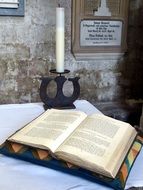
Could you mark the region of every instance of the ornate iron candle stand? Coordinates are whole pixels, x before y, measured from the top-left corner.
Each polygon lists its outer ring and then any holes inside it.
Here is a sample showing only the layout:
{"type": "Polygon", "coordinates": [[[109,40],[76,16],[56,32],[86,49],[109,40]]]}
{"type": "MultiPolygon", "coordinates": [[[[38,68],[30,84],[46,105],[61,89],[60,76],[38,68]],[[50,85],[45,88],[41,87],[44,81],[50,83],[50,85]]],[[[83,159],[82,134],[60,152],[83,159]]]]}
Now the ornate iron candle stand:
{"type": "Polygon", "coordinates": [[[71,78],[66,78],[65,76],[61,76],[70,72],[69,70],[66,70],[63,72],[62,73],[56,72],[55,68],[54,70],[50,70],[50,72],[59,75],[54,78],[44,77],[41,78],[42,81],[40,87],[40,97],[43,102],[44,102],[44,106],[45,110],[50,108],[67,109],[71,109],[75,108],[74,104],[72,103],[79,97],[80,93],[80,86],[78,80],[79,82],[79,77],[71,78]],[[69,97],[65,96],[63,92],[63,88],[64,84],[67,80],[72,82],[73,86],[73,94],[69,97]],[[50,82],[52,81],[54,80],[57,86],[56,93],[55,97],[51,99],[47,93],[47,88],[50,82]]]}

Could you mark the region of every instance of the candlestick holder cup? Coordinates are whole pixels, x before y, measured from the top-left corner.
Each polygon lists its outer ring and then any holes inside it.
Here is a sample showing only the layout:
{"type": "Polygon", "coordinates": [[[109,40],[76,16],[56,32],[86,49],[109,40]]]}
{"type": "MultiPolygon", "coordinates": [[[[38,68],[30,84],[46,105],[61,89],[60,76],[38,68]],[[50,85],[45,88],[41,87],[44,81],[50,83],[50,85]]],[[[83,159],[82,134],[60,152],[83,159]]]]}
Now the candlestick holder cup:
{"type": "Polygon", "coordinates": [[[79,77],[71,78],[67,78],[64,76],[63,75],[68,73],[71,71],[67,70],[64,70],[64,72],[58,72],[54,69],[52,70],[50,70],[50,72],[55,74],[58,75],[54,78],[47,77],[43,77],[41,78],[40,93],[40,97],[42,101],[43,103],[44,101],[44,106],[45,110],[46,110],[50,108],[65,109],[71,109],[75,108],[73,102],[79,97],[80,93],[79,77]],[[69,97],[65,96],[63,92],[63,87],[66,81],[68,81],[72,82],[73,88],[73,92],[71,96],[69,97]],[[47,92],[47,90],[48,86],[51,81],[53,81],[55,82],[57,87],[56,92],[56,96],[51,98],[47,92]]]}

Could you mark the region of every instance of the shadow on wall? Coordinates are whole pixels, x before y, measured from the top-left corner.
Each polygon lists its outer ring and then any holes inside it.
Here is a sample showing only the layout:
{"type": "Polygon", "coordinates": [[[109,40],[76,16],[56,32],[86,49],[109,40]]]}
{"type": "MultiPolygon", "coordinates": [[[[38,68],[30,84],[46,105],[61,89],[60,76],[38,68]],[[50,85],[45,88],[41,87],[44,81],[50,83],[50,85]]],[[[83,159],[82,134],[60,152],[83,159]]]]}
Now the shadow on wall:
{"type": "Polygon", "coordinates": [[[141,1],[140,0],[140,5],[138,9],[134,10],[131,10],[129,17],[128,39],[128,53],[126,56],[126,60],[124,74],[126,79],[127,78],[129,80],[129,84],[128,88],[127,99],[134,99],[138,100],[139,99],[143,99],[143,89],[142,91],[143,85],[143,18],[142,20],[143,12],[143,2],[141,1]]]}

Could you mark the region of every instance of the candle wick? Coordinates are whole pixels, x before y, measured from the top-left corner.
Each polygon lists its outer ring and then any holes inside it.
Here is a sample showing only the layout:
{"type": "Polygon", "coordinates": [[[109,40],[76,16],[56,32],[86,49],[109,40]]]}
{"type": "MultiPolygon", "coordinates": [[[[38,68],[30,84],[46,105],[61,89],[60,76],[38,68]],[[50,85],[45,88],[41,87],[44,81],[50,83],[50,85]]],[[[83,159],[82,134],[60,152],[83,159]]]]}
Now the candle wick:
{"type": "Polygon", "coordinates": [[[61,7],[59,3],[58,6],[59,7],[61,7]]]}

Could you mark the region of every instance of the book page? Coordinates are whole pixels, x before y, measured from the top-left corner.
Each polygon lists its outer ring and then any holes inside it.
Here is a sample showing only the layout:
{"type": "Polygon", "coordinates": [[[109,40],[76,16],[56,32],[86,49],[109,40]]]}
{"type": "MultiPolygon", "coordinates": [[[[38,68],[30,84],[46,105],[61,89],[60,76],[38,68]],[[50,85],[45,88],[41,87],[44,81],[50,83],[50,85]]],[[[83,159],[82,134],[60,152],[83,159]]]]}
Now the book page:
{"type": "Polygon", "coordinates": [[[86,114],[80,111],[70,110],[60,110],[52,109],[45,112],[40,116],[27,125],[22,129],[17,132],[8,139],[8,140],[28,145],[41,148],[47,148],[54,152],[57,147],[65,140],[86,117],[86,114]]]}
{"type": "Polygon", "coordinates": [[[111,161],[114,157],[114,162],[117,164],[117,162],[121,157],[123,150],[127,145],[131,144],[129,139],[133,140],[137,134],[131,132],[135,131],[130,125],[124,122],[113,119],[103,115],[96,115],[98,114],[87,117],[66,141],[57,149],[56,154],[59,157],[67,161],[95,172],[100,172],[101,174],[105,174],[110,177],[114,177],[112,176],[115,175],[114,169],[109,166],[112,161],[111,161]],[[118,154],[117,159],[116,156],[117,152],[118,154]],[[133,138],[130,137],[133,136],[133,138]]]}

